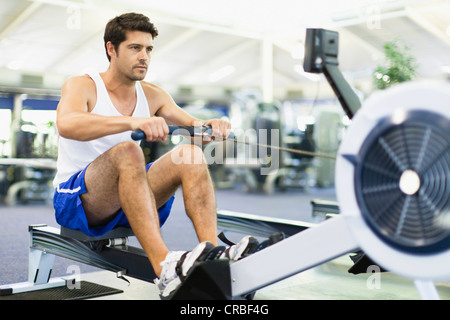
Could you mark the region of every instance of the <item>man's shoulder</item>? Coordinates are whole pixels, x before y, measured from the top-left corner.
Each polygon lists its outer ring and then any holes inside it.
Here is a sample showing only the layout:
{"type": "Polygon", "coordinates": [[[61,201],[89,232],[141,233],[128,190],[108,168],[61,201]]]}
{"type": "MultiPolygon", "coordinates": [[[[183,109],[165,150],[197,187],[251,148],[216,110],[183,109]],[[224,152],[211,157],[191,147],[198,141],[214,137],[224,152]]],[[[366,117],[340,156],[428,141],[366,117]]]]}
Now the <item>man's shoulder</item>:
{"type": "Polygon", "coordinates": [[[148,92],[156,94],[161,93],[165,92],[164,91],[162,88],[154,84],[144,81],[140,81],[140,83],[143,89],[146,93],[148,92]]]}
{"type": "Polygon", "coordinates": [[[79,76],[74,76],[70,77],[65,81],[65,85],[72,86],[76,86],[85,87],[87,88],[95,86],[95,84],[93,80],[87,75],[77,75],[79,76]]]}
{"type": "Polygon", "coordinates": [[[169,93],[162,88],[157,85],[147,82],[143,81],[139,82],[141,83],[143,90],[149,101],[158,101],[162,103],[160,104],[164,104],[166,101],[171,100],[171,97],[169,93]]]}
{"type": "Polygon", "coordinates": [[[64,84],[62,88],[62,97],[76,97],[85,99],[88,101],[94,101],[96,96],[96,86],[94,81],[87,75],[82,75],[78,76],[73,76],[67,79],[64,84]]]}

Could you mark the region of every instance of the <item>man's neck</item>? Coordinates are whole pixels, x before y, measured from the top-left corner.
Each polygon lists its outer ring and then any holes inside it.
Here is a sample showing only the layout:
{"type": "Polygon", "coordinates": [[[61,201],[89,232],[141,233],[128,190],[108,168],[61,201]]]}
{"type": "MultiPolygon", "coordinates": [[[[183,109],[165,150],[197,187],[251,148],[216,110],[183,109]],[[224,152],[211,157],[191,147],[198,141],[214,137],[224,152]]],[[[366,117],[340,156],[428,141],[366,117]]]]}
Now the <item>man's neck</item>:
{"type": "Polygon", "coordinates": [[[126,97],[131,95],[135,96],[136,81],[130,79],[116,72],[113,68],[109,67],[105,72],[100,74],[104,82],[106,87],[109,92],[122,97],[126,97]]]}

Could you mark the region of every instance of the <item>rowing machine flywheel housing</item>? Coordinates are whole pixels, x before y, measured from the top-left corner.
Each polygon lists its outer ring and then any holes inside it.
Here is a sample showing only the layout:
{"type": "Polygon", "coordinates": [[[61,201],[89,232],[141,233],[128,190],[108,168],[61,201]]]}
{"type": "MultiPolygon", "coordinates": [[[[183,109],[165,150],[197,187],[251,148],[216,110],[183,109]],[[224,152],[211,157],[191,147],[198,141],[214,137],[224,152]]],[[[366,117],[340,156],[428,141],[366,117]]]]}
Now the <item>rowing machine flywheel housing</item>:
{"type": "Polygon", "coordinates": [[[409,278],[428,280],[450,280],[450,89],[450,84],[431,82],[411,82],[378,92],[369,97],[354,117],[340,146],[336,163],[336,190],[340,208],[350,230],[362,249],[368,256],[385,269],[409,278]]]}

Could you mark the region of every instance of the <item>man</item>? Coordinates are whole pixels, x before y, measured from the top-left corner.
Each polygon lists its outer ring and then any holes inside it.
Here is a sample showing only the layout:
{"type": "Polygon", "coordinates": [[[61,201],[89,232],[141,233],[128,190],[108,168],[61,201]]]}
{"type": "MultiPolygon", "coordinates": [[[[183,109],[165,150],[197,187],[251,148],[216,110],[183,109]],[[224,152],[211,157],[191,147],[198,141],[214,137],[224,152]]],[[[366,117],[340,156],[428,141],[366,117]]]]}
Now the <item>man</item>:
{"type": "MultiPolygon", "coordinates": [[[[131,130],[143,130],[148,141],[165,140],[168,133],[168,125],[198,125],[201,121],[189,115],[176,104],[169,94],[158,86],[142,81],[146,76],[153,48],[153,40],[159,33],[146,16],[134,13],[127,13],[108,21],[104,36],[105,48],[110,64],[105,72],[79,76],[68,79],[63,86],[61,99],[57,109],[57,125],[60,137],[57,174],[54,181],[56,190],[54,200],[56,218],[59,224],[68,228],[79,230],[91,236],[99,236],[119,225],[129,225],[142,246],[156,274],[162,280],[156,279],[162,297],[167,297],[181,282],[180,277],[186,276],[195,261],[201,259],[217,245],[216,209],[213,186],[201,148],[194,145],[179,146],[153,163],[146,166],[143,153],[139,145],[131,140],[131,130]],[[169,214],[175,192],[181,184],[186,212],[192,222],[200,244],[190,252],[170,252],[161,237],[160,228],[169,214]],[[184,161],[173,161],[174,153],[184,161]]],[[[254,238],[246,237],[238,245],[228,248],[224,254],[235,261],[251,250],[255,245],[254,238]]],[[[226,139],[230,131],[230,124],[225,120],[213,119],[203,123],[212,127],[214,139],[226,139]]]]}

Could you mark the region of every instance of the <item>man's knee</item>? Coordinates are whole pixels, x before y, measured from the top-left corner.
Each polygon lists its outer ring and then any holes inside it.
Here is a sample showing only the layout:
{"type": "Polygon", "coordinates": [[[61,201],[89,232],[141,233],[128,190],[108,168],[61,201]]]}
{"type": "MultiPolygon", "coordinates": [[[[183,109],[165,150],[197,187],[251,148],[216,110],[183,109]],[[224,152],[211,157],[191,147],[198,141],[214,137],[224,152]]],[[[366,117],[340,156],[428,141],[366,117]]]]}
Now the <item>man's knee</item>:
{"type": "Polygon", "coordinates": [[[126,141],[118,144],[113,149],[114,156],[118,166],[123,165],[132,166],[136,166],[140,167],[145,166],[145,158],[142,150],[140,146],[135,143],[130,141],[126,141]]]}
{"type": "Polygon", "coordinates": [[[174,164],[179,165],[187,165],[206,166],[206,160],[203,153],[201,147],[194,145],[187,144],[183,144],[178,146],[173,149],[171,154],[171,158],[174,164]]]}

